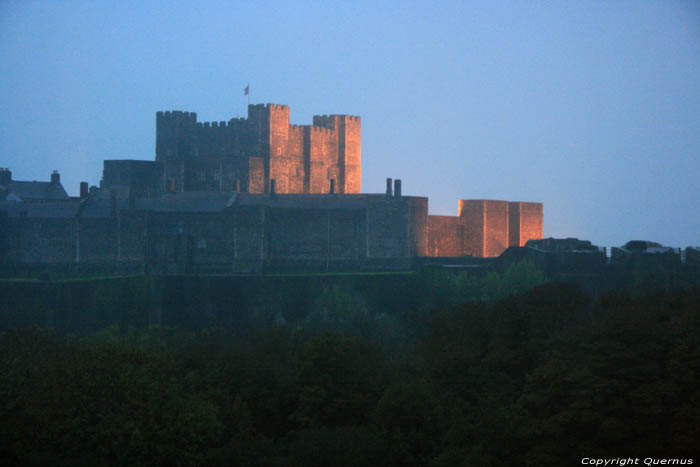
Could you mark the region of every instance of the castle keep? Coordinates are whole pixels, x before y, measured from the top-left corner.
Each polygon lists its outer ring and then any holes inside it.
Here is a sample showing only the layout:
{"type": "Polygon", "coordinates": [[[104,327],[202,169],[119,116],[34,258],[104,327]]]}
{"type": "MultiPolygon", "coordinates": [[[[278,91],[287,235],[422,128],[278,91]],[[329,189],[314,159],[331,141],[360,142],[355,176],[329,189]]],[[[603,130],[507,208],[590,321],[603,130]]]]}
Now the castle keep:
{"type": "Polygon", "coordinates": [[[416,257],[496,257],[512,246],[523,246],[528,240],[543,238],[543,204],[487,200],[459,200],[457,216],[428,216],[428,198],[402,195],[401,181],[388,179],[386,194],[361,194],[361,118],[347,115],[313,116],[313,125],[291,125],[287,105],[249,105],[247,118],[218,122],[198,122],[195,112],[156,112],[156,160],[105,160],[100,188],[81,183],[79,197],[67,197],[56,172],[49,182],[17,182],[7,169],[0,172],[0,265],[34,264],[117,265],[119,270],[146,270],[158,273],[243,273],[267,271],[298,271],[398,270],[411,268],[416,257]]]}
{"type": "Polygon", "coordinates": [[[346,115],[313,116],[313,125],[291,125],[289,107],[284,105],[267,104],[248,106],[248,117],[219,122],[198,122],[196,113],[176,111],[156,113],[156,161],[163,165],[165,189],[171,192],[202,191],[226,192],[236,190],[251,193],[269,193],[271,180],[275,180],[275,192],[282,194],[307,194],[328,192],[330,180],[334,180],[336,193],[361,193],[361,123],[359,117],[346,115]]]}

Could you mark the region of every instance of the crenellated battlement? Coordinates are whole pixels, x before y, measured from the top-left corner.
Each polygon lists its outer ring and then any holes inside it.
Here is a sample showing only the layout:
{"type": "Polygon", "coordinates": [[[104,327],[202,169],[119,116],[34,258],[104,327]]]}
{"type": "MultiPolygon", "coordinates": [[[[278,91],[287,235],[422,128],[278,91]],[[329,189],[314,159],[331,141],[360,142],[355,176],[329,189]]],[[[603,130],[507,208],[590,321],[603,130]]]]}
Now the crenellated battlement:
{"type": "Polygon", "coordinates": [[[197,112],[192,112],[175,110],[173,111],[160,111],[156,112],[157,119],[180,120],[189,120],[196,123],[197,117],[197,112]]]}
{"type": "Polygon", "coordinates": [[[228,121],[219,121],[201,122],[197,122],[196,125],[197,128],[240,128],[245,125],[250,121],[245,118],[233,118],[228,121]]]}
{"type": "Polygon", "coordinates": [[[327,120],[331,121],[337,119],[359,120],[360,118],[359,116],[355,116],[346,114],[332,114],[328,115],[324,114],[325,115],[314,115],[313,118],[319,118],[317,119],[327,120]]]}
{"type": "Polygon", "coordinates": [[[266,103],[264,104],[252,104],[248,105],[249,109],[260,110],[268,109],[269,110],[289,110],[289,106],[281,104],[278,104],[266,103]]]}
{"type": "Polygon", "coordinates": [[[196,113],[177,110],[160,111],[156,113],[156,160],[164,162],[164,183],[173,191],[229,190],[234,180],[238,180],[245,191],[262,194],[269,189],[270,181],[276,179],[279,193],[326,193],[332,179],[339,193],[357,193],[361,191],[360,117],[348,115],[314,115],[311,125],[290,124],[290,107],[282,104],[249,104],[247,118],[232,118],[227,121],[210,121],[198,122],[196,113]]]}
{"type": "Polygon", "coordinates": [[[320,134],[331,135],[335,133],[334,129],[321,126],[313,125],[309,125],[289,124],[289,131],[297,131],[302,132],[308,129],[308,131],[313,132],[316,134],[320,134]]]}
{"type": "Polygon", "coordinates": [[[325,135],[332,135],[335,131],[332,129],[320,126],[315,126],[315,125],[309,127],[311,132],[316,134],[325,135]]]}
{"type": "Polygon", "coordinates": [[[341,122],[347,125],[348,123],[355,124],[360,124],[360,116],[330,114],[332,115],[313,115],[313,124],[316,126],[320,126],[332,129],[336,129],[341,122]]]}

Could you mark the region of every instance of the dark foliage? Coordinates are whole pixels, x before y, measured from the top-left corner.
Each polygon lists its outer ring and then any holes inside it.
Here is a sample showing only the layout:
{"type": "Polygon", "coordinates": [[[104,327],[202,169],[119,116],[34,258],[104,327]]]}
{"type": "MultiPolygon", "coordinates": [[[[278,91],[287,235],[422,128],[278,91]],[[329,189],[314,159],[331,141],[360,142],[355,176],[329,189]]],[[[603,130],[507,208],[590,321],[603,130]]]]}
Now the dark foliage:
{"type": "MultiPolygon", "coordinates": [[[[574,465],[583,457],[656,456],[677,457],[697,455],[700,427],[700,288],[694,287],[642,296],[613,291],[594,299],[572,284],[545,284],[499,301],[452,304],[460,298],[441,295],[443,306],[430,309],[427,299],[399,308],[379,313],[348,289],[330,285],[310,310],[299,310],[294,303],[284,303],[282,320],[266,319],[195,331],[159,326],[126,329],[115,326],[86,337],[60,337],[36,327],[16,328],[0,334],[0,458],[16,465],[248,465],[253,466],[574,465]]],[[[541,280],[525,269],[519,275],[537,284],[541,280]]],[[[435,287],[445,286],[429,274],[423,277],[435,287]]],[[[386,297],[386,303],[409,299],[386,297]]]]}

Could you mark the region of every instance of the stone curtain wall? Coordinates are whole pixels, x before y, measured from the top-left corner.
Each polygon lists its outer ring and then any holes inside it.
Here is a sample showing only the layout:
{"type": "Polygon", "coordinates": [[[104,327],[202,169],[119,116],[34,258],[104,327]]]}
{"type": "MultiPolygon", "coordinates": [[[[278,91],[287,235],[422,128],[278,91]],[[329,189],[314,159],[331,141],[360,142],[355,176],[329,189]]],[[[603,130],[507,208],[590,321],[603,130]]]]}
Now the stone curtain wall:
{"type": "Polygon", "coordinates": [[[509,207],[507,201],[483,200],[484,212],[484,257],[493,257],[498,256],[509,246],[509,207]]]}
{"type": "Polygon", "coordinates": [[[443,257],[469,255],[477,257],[492,257],[499,256],[510,246],[524,246],[529,239],[541,239],[543,235],[543,203],[515,202],[488,200],[459,200],[458,216],[428,216],[428,236],[426,256],[443,256],[443,257]]]}
{"type": "Polygon", "coordinates": [[[524,246],[528,240],[543,238],[543,203],[521,202],[511,202],[509,205],[509,246],[524,246]]]}
{"type": "Polygon", "coordinates": [[[235,205],[216,212],[191,212],[120,209],[109,217],[69,217],[63,218],[3,217],[3,243],[7,260],[11,262],[68,264],[138,262],[148,265],[154,273],[181,274],[199,270],[230,272],[258,272],[263,262],[273,260],[315,260],[319,261],[411,258],[426,255],[427,199],[411,197],[387,197],[383,195],[321,196],[313,200],[288,198],[281,195],[245,195],[249,204],[235,205]]]}
{"type": "Polygon", "coordinates": [[[428,218],[428,239],[427,256],[431,256],[435,257],[440,256],[447,257],[464,255],[465,225],[465,221],[463,217],[430,215],[428,218]]]}
{"type": "Polygon", "coordinates": [[[484,229],[485,219],[483,200],[459,200],[458,205],[458,216],[464,219],[465,224],[464,253],[462,254],[478,257],[485,257],[485,233],[484,229]]]}

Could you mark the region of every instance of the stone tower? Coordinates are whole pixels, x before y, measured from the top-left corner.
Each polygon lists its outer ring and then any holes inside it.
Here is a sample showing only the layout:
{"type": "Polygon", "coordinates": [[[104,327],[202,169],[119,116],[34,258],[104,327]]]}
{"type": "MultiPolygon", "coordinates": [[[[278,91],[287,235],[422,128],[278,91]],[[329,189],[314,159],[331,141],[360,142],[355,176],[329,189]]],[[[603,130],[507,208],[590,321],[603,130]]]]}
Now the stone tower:
{"type": "Polygon", "coordinates": [[[289,106],[273,104],[249,105],[247,119],[232,119],[227,122],[197,122],[196,113],[176,111],[156,113],[156,161],[162,162],[166,191],[230,191],[234,189],[254,193],[266,193],[270,191],[270,181],[275,179],[275,191],[279,193],[328,193],[333,179],[338,193],[359,193],[361,189],[361,121],[359,117],[346,115],[313,116],[313,125],[290,125],[289,106]]]}

